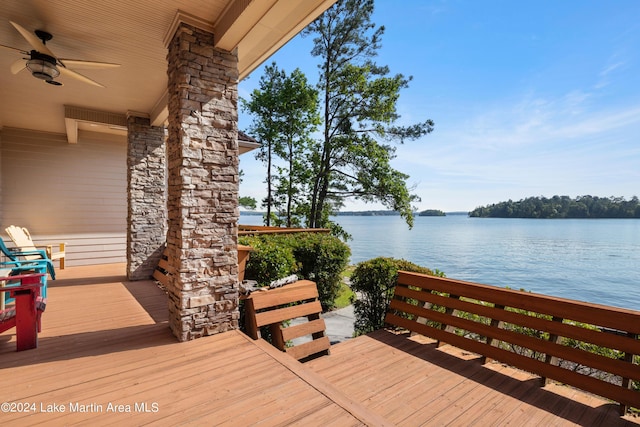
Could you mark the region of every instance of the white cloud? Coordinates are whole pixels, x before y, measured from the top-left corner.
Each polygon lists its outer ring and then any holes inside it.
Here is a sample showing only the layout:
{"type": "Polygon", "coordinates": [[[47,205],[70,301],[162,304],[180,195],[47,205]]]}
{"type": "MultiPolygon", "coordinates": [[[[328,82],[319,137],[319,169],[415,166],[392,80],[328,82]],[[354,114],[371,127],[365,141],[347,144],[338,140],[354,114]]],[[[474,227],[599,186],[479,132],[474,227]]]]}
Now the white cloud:
{"type": "Polygon", "coordinates": [[[640,132],[640,105],[600,107],[594,94],[581,91],[573,91],[554,98],[526,94],[518,101],[496,105],[461,122],[442,122],[433,133],[418,143],[409,143],[398,149],[397,168],[408,173],[412,182],[419,182],[417,191],[423,198],[422,208],[437,208],[440,202],[445,210],[471,209],[477,206],[513,198],[541,195],[567,194],[573,196],[586,194],[631,196],[638,192],[640,153],[637,137],[640,132]]]}
{"type": "Polygon", "coordinates": [[[603,88],[611,84],[611,75],[617,70],[625,66],[627,62],[623,61],[617,60],[617,55],[613,55],[609,61],[600,72],[598,82],[594,85],[594,89],[598,90],[603,88]]]}

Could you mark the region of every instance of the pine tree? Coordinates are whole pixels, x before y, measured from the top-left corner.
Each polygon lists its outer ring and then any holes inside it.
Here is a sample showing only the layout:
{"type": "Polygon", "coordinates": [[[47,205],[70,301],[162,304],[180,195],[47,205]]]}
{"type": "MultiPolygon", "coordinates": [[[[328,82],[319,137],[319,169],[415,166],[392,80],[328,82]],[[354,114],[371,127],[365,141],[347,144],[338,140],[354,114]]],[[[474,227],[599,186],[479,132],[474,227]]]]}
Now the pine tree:
{"type": "Polygon", "coordinates": [[[274,63],[265,68],[265,73],[260,79],[259,88],[254,90],[249,101],[243,101],[243,107],[255,117],[249,131],[263,143],[256,157],[266,163],[267,173],[266,181],[267,187],[267,195],[262,204],[267,208],[265,223],[270,226],[272,219],[277,218],[273,210],[278,210],[283,223],[288,227],[292,226],[298,202],[297,195],[306,191],[304,187],[308,181],[306,159],[310,142],[310,136],[319,123],[317,91],[309,85],[303,73],[298,68],[288,75],[274,63]],[[276,166],[277,157],[284,160],[286,167],[276,166]]]}
{"type": "Polygon", "coordinates": [[[321,58],[319,87],[323,104],[322,140],[317,144],[313,158],[313,176],[310,195],[308,226],[321,227],[328,225],[328,216],[343,204],[344,199],[351,197],[369,202],[377,201],[400,213],[411,227],[413,223],[412,202],[420,199],[410,193],[406,183],[409,176],[392,168],[390,162],[395,156],[395,148],[380,141],[400,141],[418,138],[432,131],[434,123],[430,120],[406,127],[393,125],[399,118],[396,108],[400,90],[408,87],[411,78],[398,74],[389,77],[389,67],[376,65],[374,61],[385,27],[377,27],[370,21],[373,10],[373,0],[341,0],[306,28],[304,34],[314,36],[312,55],[321,58]]]}

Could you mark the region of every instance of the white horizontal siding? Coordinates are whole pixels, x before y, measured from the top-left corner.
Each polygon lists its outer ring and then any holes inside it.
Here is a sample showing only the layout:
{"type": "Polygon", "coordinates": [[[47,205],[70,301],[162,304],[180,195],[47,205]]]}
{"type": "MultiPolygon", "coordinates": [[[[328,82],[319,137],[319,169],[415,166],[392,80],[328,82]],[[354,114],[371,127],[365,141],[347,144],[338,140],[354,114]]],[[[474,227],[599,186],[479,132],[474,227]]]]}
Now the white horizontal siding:
{"type": "Polygon", "coordinates": [[[37,244],[62,242],[67,242],[66,259],[67,266],[122,262],[126,262],[126,220],[127,216],[126,137],[80,131],[78,144],[68,144],[65,135],[53,134],[11,129],[3,129],[0,150],[0,181],[2,237],[8,243],[8,237],[3,229],[9,225],[26,226],[37,244]]]}

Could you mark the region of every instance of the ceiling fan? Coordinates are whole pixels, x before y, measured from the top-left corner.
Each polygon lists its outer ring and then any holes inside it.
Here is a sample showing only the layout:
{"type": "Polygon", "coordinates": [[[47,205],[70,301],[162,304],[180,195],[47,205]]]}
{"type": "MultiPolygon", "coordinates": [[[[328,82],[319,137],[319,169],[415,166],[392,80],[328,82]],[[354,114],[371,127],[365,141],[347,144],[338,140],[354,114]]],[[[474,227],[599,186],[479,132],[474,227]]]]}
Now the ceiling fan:
{"type": "Polygon", "coordinates": [[[9,21],[31,46],[33,50],[29,51],[9,46],[0,45],[0,47],[17,51],[28,57],[22,58],[15,62],[11,66],[11,73],[16,74],[25,68],[30,71],[33,77],[40,79],[52,85],[61,86],[61,82],[55,80],[60,74],[77,79],[86,83],[100,87],[106,87],[101,84],[67,67],[86,69],[99,69],[119,67],[119,64],[58,58],[45,44],[54,37],[51,34],[42,30],[35,30],[33,34],[15,22],[9,21]]]}

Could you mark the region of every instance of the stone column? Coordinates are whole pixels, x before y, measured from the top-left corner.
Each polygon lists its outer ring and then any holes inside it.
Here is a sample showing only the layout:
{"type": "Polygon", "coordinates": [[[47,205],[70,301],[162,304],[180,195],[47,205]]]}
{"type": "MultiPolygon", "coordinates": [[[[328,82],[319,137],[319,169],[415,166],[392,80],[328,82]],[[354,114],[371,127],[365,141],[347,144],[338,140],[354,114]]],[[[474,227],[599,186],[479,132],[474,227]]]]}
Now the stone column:
{"type": "Polygon", "coordinates": [[[237,224],[239,218],[238,195],[237,94],[237,55],[213,48],[213,34],[183,23],[178,28],[168,47],[168,109],[169,113],[168,146],[169,179],[168,186],[168,228],[167,245],[169,260],[169,326],[179,340],[184,341],[237,328],[239,316],[238,305],[237,224]]]}
{"type": "Polygon", "coordinates": [[[0,129],[0,224],[2,224],[2,220],[4,217],[4,211],[2,208],[3,204],[4,206],[4,201],[2,198],[2,129],[0,129]]]}
{"type": "Polygon", "coordinates": [[[164,127],[152,127],[148,118],[129,115],[127,122],[128,128],[128,142],[127,167],[128,188],[127,273],[129,280],[142,280],[151,278],[154,270],[157,265],[165,245],[167,228],[166,191],[166,152],[164,127]]]}
{"type": "Polygon", "coordinates": [[[2,169],[3,171],[2,164],[2,131],[0,128],[0,224],[2,223],[4,214],[4,209],[3,211],[2,206],[4,206],[3,200],[2,189],[2,169]]]}

